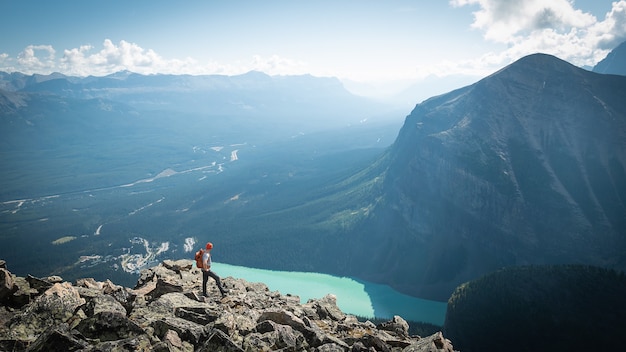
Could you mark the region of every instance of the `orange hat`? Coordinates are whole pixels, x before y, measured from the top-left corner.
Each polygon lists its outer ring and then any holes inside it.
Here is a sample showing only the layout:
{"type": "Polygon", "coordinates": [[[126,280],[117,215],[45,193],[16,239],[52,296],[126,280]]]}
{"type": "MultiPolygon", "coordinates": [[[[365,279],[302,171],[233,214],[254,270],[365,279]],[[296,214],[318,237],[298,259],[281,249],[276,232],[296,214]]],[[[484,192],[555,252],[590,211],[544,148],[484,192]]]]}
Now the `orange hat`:
{"type": "Polygon", "coordinates": [[[213,244],[210,242],[209,241],[206,245],[206,249],[209,250],[213,248],[213,244]]]}

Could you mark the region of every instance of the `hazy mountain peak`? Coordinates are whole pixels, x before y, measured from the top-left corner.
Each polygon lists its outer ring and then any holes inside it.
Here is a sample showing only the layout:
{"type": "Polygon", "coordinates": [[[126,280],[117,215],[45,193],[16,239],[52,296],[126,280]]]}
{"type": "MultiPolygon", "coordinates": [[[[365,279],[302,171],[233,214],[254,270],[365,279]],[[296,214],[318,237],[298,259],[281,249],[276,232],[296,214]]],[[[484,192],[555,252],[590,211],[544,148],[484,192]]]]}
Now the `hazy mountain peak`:
{"type": "Polygon", "coordinates": [[[626,75],[626,42],[624,42],[610,52],[605,59],[601,60],[593,69],[594,72],[605,74],[609,74],[626,75]]]}
{"type": "Polygon", "coordinates": [[[131,76],[136,74],[128,70],[123,70],[121,71],[115,72],[103,77],[114,79],[124,80],[131,76]]]}

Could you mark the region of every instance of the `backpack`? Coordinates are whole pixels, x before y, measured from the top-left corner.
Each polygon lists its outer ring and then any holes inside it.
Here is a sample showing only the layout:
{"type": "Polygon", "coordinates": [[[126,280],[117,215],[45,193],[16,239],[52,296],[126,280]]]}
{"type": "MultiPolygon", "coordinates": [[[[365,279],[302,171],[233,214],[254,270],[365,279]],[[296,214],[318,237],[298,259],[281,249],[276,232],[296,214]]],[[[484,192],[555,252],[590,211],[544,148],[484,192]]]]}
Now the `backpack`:
{"type": "Polygon", "coordinates": [[[196,265],[198,268],[203,268],[203,256],[205,251],[202,248],[195,253],[195,257],[196,265]]]}

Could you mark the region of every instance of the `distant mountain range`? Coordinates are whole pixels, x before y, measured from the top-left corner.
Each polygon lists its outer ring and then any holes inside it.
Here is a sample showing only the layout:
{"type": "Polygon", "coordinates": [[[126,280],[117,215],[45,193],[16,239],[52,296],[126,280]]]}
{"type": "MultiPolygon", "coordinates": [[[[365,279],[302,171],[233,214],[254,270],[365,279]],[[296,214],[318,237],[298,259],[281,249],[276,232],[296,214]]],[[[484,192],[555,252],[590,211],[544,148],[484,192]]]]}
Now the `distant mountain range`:
{"type": "Polygon", "coordinates": [[[55,73],[48,75],[29,75],[0,72],[0,91],[17,92],[24,94],[52,94],[61,98],[86,100],[91,99],[100,99],[126,105],[130,108],[140,111],[173,111],[177,113],[198,114],[205,116],[245,116],[264,119],[266,124],[283,124],[306,132],[333,128],[357,123],[364,119],[375,119],[389,112],[388,106],[349,93],[337,78],[314,77],[309,75],[295,76],[272,76],[253,71],[238,76],[208,75],[197,76],[187,75],[143,75],[125,71],[102,77],[73,77],[55,73]]]}

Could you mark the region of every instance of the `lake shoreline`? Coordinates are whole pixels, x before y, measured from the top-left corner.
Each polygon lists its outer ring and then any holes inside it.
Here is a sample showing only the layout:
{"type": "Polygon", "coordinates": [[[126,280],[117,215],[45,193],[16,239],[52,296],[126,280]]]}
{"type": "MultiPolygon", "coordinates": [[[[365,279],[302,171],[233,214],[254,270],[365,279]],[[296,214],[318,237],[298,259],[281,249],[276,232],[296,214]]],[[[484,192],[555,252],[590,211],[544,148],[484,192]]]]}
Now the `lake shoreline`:
{"type": "Polygon", "coordinates": [[[346,313],[367,318],[375,318],[390,319],[396,314],[409,321],[422,322],[443,326],[447,306],[447,302],[432,301],[410,296],[394,290],[388,286],[348,277],[340,277],[319,273],[278,271],[259,269],[214,262],[212,270],[222,278],[230,276],[244,279],[250,282],[261,282],[267,285],[271,291],[279,291],[282,295],[290,294],[299,297],[302,303],[306,303],[309,299],[318,298],[331,294],[337,298],[337,306],[346,313]]]}

